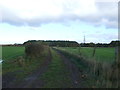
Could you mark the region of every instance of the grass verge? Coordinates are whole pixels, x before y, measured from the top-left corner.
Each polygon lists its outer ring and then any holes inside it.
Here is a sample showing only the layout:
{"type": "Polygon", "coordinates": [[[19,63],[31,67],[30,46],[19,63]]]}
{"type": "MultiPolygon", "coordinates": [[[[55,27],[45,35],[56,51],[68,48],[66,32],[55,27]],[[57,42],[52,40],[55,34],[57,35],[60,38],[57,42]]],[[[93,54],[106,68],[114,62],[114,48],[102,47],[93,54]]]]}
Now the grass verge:
{"type": "Polygon", "coordinates": [[[117,82],[118,82],[117,78],[117,74],[118,72],[116,68],[115,70],[115,66],[111,66],[114,64],[99,62],[94,59],[90,60],[89,58],[89,60],[85,58],[82,56],[81,56],[71,53],[73,51],[69,52],[64,50],[58,49],[56,50],[59,50],[61,52],[67,57],[74,63],[75,63],[77,67],[78,67],[81,72],[87,75],[87,78],[85,82],[87,85],[87,87],[92,87],[103,88],[101,87],[108,88],[114,88],[118,87],[117,82]]]}

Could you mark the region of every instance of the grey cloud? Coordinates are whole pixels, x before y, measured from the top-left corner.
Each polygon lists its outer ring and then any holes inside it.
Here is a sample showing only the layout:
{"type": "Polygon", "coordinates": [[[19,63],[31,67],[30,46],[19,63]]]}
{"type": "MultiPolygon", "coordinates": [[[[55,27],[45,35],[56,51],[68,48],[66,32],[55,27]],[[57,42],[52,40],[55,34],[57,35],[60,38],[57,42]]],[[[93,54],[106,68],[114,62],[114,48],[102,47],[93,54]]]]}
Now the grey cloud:
{"type": "Polygon", "coordinates": [[[118,22],[117,13],[117,9],[116,4],[112,3],[107,3],[109,2],[105,3],[106,2],[102,3],[100,2],[95,4],[98,11],[98,12],[95,13],[82,16],[80,15],[76,15],[76,14],[72,12],[72,8],[70,6],[72,5],[71,2],[69,6],[67,3],[67,7],[64,3],[63,8],[64,13],[63,13],[59,16],[54,16],[56,17],[48,15],[42,17],[32,18],[30,19],[22,18],[13,11],[8,8],[2,7],[0,7],[2,9],[1,14],[2,12],[2,22],[4,23],[8,23],[10,24],[19,26],[27,24],[28,25],[37,27],[38,26],[43,25],[41,24],[54,23],[58,22],[63,23],[61,22],[65,23],[67,21],[72,20],[70,21],[78,20],[89,23],[92,25],[96,26],[105,25],[107,29],[108,28],[117,28],[117,20],[118,22]],[[104,19],[107,21],[102,21],[104,19]]]}
{"type": "Polygon", "coordinates": [[[9,23],[10,24],[19,26],[23,24],[24,20],[20,18],[20,17],[16,15],[17,14],[7,8],[3,7],[5,8],[1,7],[0,8],[1,8],[2,22],[3,23],[9,23]]]}

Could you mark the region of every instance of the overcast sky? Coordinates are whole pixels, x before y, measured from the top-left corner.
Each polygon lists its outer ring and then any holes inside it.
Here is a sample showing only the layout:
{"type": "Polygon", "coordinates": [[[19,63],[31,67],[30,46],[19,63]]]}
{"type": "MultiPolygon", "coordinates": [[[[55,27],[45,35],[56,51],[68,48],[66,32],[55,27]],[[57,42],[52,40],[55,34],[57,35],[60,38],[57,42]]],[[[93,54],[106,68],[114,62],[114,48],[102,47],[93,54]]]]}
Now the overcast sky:
{"type": "Polygon", "coordinates": [[[117,40],[118,38],[118,1],[116,0],[105,0],[107,1],[101,0],[0,0],[0,44],[7,44],[22,43],[28,40],[73,40],[81,43],[83,42],[84,34],[86,38],[86,42],[103,43],[108,43],[113,40],[117,40]]]}

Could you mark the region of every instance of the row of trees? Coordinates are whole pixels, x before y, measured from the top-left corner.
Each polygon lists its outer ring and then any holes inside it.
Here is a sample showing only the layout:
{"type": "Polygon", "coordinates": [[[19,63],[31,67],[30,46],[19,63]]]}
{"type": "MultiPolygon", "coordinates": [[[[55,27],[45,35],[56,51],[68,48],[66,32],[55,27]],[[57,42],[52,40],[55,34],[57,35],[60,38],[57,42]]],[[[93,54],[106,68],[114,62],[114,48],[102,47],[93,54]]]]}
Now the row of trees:
{"type": "Polygon", "coordinates": [[[33,43],[40,43],[41,44],[42,43],[44,45],[54,46],[65,47],[80,47],[78,46],[85,47],[113,47],[120,46],[120,41],[112,41],[109,43],[98,43],[96,44],[92,42],[90,43],[80,43],[80,44],[75,41],[69,41],[55,40],[45,40],[47,41],[43,40],[29,40],[27,41],[22,44],[16,44],[16,43],[13,45],[12,44],[6,45],[2,45],[4,46],[22,46],[27,45],[33,43]]]}
{"type": "Polygon", "coordinates": [[[107,44],[108,43],[98,43],[96,44],[92,42],[90,43],[81,43],[80,46],[83,47],[113,47],[120,46],[120,41],[111,41],[111,42],[107,44]]]}
{"type": "Polygon", "coordinates": [[[54,41],[50,40],[45,41],[43,40],[30,40],[28,41],[23,43],[23,45],[34,43],[37,43],[35,42],[40,43],[41,43],[45,45],[53,46],[66,47],[78,47],[80,45],[75,41],[63,41],[57,40],[59,41],[52,40],[54,41]]]}

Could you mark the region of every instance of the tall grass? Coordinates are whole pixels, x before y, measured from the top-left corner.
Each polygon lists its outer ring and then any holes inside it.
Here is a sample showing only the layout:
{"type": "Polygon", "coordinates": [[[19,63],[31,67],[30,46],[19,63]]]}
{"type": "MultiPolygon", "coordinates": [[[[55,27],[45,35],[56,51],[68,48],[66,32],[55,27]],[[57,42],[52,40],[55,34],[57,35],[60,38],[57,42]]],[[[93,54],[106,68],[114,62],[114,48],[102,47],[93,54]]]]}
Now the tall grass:
{"type": "MultiPolygon", "coordinates": [[[[117,65],[117,63],[115,63],[115,49],[113,48],[97,48],[95,54],[94,58],[93,56],[94,48],[81,48],[80,51],[81,54],[79,54],[79,49],[76,47],[72,48],[59,48],[59,50],[63,50],[63,52],[70,53],[72,55],[77,55],[75,56],[80,58],[79,60],[75,59],[74,61],[76,62],[76,65],[79,64],[81,65],[83,61],[84,62],[87,64],[87,68],[89,68],[87,72],[90,72],[88,73],[93,75],[94,87],[98,87],[103,88],[101,87],[108,88],[113,88],[118,87],[118,68],[116,67],[117,65]],[[81,59],[81,63],[80,61],[81,59]]],[[[84,67],[83,70],[85,67],[84,65],[84,67]]]]}

